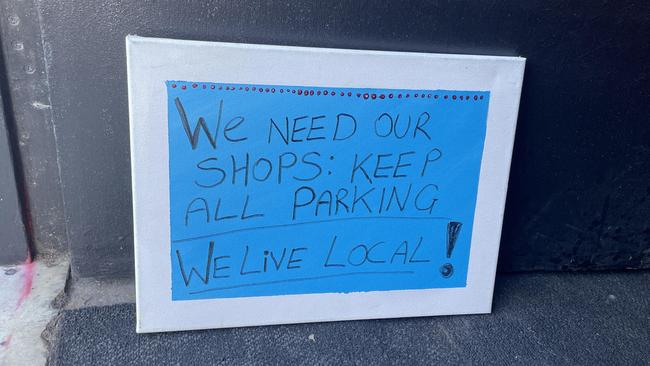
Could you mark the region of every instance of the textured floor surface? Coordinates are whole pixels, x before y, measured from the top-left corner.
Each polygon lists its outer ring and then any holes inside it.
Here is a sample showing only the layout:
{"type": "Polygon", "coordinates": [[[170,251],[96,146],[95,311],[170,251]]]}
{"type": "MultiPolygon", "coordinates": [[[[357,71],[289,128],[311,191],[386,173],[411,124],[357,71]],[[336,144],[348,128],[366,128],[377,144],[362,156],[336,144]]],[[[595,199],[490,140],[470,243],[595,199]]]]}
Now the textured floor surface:
{"type": "Polygon", "coordinates": [[[626,272],[628,273],[500,275],[497,279],[493,313],[488,315],[457,316],[258,327],[139,335],[135,333],[135,308],[133,304],[86,308],[64,311],[58,321],[58,339],[55,339],[50,361],[54,365],[83,365],[170,364],[174,365],[245,364],[335,364],[389,364],[562,365],[650,365],[650,272],[626,272]]]}

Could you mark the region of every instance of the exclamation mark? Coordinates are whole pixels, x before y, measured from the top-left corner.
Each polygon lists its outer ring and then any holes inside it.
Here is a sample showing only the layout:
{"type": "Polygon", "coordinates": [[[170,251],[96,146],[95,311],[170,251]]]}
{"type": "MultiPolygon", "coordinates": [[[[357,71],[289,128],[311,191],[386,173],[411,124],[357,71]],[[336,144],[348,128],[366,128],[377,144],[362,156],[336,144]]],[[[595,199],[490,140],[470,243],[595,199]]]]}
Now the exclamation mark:
{"type": "MultiPolygon", "coordinates": [[[[451,258],[454,249],[456,244],[457,239],[459,235],[462,223],[453,221],[448,223],[447,227],[446,250],[446,258],[451,258]]],[[[440,267],[440,271],[441,275],[445,278],[449,278],[453,275],[454,269],[452,263],[445,263],[440,267]]]]}

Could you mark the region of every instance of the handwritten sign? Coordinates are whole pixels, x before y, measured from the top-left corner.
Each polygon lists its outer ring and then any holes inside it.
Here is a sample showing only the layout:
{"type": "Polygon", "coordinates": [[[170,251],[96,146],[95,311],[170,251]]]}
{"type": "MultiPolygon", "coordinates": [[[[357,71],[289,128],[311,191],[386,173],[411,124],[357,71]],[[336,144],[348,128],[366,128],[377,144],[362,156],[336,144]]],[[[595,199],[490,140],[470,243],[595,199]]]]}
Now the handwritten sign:
{"type": "Polygon", "coordinates": [[[465,287],[472,228],[489,101],[488,91],[375,89],[208,83],[197,81],[167,81],[168,107],[172,284],[173,300],[317,293],[465,287]]]}
{"type": "Polygon", "coordinates": [[[507,173],[523,65],[522,59],[498,58],[489,60],[406,54],[382,66],[382,53],[325,52],[320,50],[156,40],[128,38],[132,136],[139,331],[150,331],[309,321],[489,311],[507,173]],[[467,73],[467,65],[474,66],[476,75],[464,75],[465,83],[434,75],[454,69],[467,73]],[[383,76],[391,64],[408,69],[411,62],[420,66],[403,72],[407,77],[383,76]],[[245,64],[258,57],[279,66],[267,69],[245,64]],[[315,61],[325,69],[326,79],[307,71],[315,61]],[[360,59],[376,70],[375,82],[363,73],[360,59]],[[423,81],[410,81],[420,70],[435,74],[423,81]],[[500,85],[494,74],[511,75],[511,84],[500,85]],[[454,310],[457,303],[473,299],[481,306],[465,304],[454,310]],[[165,57],[155,73],[149,62],[158,62],[165,57]],[[174,61],[182,56],[188,62],[179,67],[174,61]],[[488,274],[483,285],[476,275],[488,274]],[[490,117],[506,113],[501,121],[490,117]],[[480,68],[482,60],[492,73],[480,68]],[[411,301],[430,301],[414,306],[411,301]]]}

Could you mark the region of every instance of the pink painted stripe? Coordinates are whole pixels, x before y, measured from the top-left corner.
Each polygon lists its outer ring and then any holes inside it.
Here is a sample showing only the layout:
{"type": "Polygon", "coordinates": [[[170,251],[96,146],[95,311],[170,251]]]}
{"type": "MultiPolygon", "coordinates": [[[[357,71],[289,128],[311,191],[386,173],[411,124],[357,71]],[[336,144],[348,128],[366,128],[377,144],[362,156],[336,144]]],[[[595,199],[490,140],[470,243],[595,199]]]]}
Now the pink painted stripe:
{"type": "Polygon", "coordinates": [[[32,260],[31,253],[29,253],[25,261],[21,266],[22,272],[23,285],[16,305],[17,310],[24,302],[31,292],[35,271],[34,272],[36,263],[32,260]]]}
{"type": "Polygon", "coordinates": [[[8,335],[4,340],[0,342],[0,346],[7,347],[9,347],[10,343],[11,343],[12,335],[8,335]]]}

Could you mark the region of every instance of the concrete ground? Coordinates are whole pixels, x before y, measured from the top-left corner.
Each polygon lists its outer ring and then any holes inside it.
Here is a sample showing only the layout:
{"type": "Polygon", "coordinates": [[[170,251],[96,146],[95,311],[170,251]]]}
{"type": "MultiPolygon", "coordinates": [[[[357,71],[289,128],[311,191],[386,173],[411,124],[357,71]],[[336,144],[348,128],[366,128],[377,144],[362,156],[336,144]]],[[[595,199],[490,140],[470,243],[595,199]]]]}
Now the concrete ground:
{"type": "Polygon", "coordinates": [[[51,365],[119,365],[290,364],[305,365],[319,364],[392,364],[561,365],[650,365],[650,272],[532,274],[498,275],[493,313],[486,315],[435,317],[387,320],[338,322],[137,335],[135,331],[135,307],[131,304],[78,307],[95,303],[105,304],[109,297],[128,299],[133,286],[122,283],[112,284],[99,293],[91,288],[73,290],[69,304],[74,306],[63,311],[57,319],[52,335],[51,365]]]}
{"type": "Polygon", "coordinates": [[[0,266],[0,365],[18,366],[23,365],[36,366],[45,364],[47,355],[47,346],[42,336],[48,324],[59,312],[58,306],[63,304],[63,293],[68,273],[68,261],[60,260],[48,266],[41,262],[33,262],[28,259],[25,263],[14,266],[0,266]]]}

